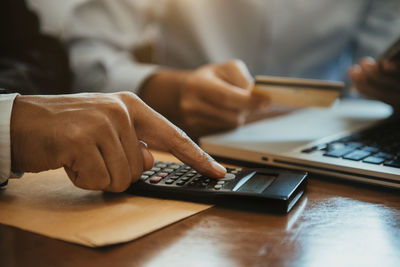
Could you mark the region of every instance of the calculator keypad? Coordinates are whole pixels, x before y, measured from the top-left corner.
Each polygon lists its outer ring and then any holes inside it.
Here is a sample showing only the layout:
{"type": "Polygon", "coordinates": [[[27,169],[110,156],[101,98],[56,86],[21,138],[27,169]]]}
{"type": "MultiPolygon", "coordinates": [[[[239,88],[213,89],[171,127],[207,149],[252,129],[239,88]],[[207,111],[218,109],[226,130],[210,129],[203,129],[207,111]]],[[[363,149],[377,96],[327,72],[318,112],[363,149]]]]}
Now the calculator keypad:
{"type": "Polygon", "coordinates": [[[160,162],[156,161],[154,166],[151,170],[143,172],[143,173],[140,179],[148,183],[153,184],[168,186],[184,186],[192,188],[201,189],[213,189],[217,191],[223,189],[230,181],[235,179],[237,174],[239,174],[242,169],[227,169],[227,173],[224,179],[215,179],[204,176],[198,173],[190,167],[182,163],[160,162]]]}

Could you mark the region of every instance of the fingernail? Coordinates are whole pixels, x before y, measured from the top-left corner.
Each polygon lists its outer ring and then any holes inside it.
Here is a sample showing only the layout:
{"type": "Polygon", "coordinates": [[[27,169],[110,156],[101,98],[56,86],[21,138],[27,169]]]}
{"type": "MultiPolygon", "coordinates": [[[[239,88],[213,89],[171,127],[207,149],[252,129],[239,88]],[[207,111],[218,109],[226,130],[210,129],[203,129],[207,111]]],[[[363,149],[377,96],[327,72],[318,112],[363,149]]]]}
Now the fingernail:
{"type": "Polygon", "coordinates": [[[370,57],[366,57],[362,60],[365,62],[373,64],[376,62],[374,58],[370,57]]]}
{"type": "Polygon", "coordinates": [[[211,164],[213,169],[222,177],[223,176],[226,174],[226,168],[222,166],[222,165],[215,161],[214,160],[211,164]]]}
{"type": "Polygon", "coordinates": [[[369,71],[370,70],[376,65],[375,61],[368,59],[367,60],[363,60],[361,63],[362,68],[369,71]]]}
{"type": "Polygon", "coordinates": [[[355,73],[360,73],[361,72],[361,68],[360,65],[354,65],[351,67],[351,71],[355,73]]]}

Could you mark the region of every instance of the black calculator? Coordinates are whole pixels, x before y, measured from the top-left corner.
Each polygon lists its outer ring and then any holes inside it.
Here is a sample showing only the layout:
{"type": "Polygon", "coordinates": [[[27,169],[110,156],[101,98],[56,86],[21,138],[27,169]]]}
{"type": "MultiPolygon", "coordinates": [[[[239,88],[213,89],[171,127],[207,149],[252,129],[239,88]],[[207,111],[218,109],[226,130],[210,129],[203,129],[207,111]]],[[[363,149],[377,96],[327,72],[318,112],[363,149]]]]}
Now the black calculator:
{"type": "Polygon", "coordinates": [[[128,192],[144,196],[158,197],[171,199],[186,200],[205,203],[219,204],[232,207],[249,208],[254,208],[281,213],[288,213],[294,205],[300,198],[304,194],[307,180],[307,173],[299,171],[286,170],[275,168],[228,168],[225,177],[221,179],[216,179],[207,177],[200,174],[189,166],[182,163],[162,162],[156,161],[152,169],[144,172],[138,182],[134,183],[128,190],[128,192]]]}

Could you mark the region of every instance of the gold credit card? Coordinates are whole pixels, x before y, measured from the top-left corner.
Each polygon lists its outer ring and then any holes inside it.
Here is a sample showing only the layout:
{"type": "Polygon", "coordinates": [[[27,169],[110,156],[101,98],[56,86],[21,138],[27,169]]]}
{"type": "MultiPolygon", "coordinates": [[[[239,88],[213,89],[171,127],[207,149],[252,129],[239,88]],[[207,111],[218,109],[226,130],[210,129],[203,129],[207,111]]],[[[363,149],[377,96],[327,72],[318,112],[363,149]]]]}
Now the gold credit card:
{"type": "Polygon", "coordinates": [[[255,85],[253,89],[253,93],[263,95],[268,97],[273,105],[287,106],[299,108],[310,107],[330,107],[340,95],[345,86],[343,82],[307,79],[270,76],[255,76],[255,85]]]}

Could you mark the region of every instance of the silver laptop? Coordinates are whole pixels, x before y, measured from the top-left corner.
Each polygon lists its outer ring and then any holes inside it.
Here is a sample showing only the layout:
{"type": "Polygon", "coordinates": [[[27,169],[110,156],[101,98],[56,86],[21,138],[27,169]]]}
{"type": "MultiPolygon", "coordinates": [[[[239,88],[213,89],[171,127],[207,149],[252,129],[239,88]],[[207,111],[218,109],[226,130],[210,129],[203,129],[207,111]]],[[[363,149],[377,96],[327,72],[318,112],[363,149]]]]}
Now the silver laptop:
{"type": "Polygon", "coordinates": [[[314,173],[396,188],[400,188],[400,162],[397,158],[400,154],[400,121],[387,123],[385,119],[389,118],[393,110],[388,106],[380,102],[368,100],[354,100],[347,99],[339,102],[330,109],[313,108],[300,110],[286,115],[256,122],[226,133],[204,137],[200,139],[200,144],[203,149],[212,155],[237,160],[294,169],[304,170],[314,173]]]}

